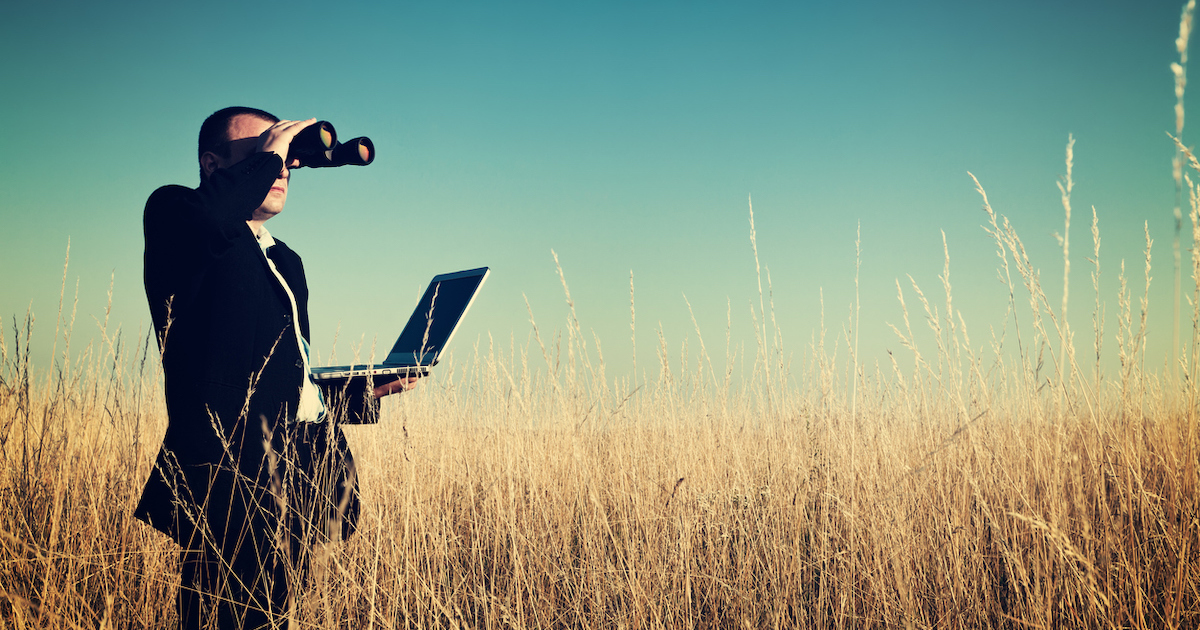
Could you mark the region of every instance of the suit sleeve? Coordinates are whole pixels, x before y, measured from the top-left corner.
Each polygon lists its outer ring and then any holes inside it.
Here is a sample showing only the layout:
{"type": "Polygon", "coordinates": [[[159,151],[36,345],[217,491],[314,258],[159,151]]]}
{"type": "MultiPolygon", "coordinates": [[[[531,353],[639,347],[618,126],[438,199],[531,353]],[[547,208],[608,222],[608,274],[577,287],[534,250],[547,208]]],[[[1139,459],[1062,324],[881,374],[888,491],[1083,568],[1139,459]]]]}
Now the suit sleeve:
{"type": "Polygon", "coordinates": [[[152,193],[144,209],[145,261],[145,283],[156,323],[160,328],[165,320],[165,300],[172,299],[172,309],[187,308],[196,286],[213,260],[223,255],[240,239],[254,238],[246,222],[263,202],[282,168],[282,158],[273,153],[258,153],[226,169],[218,169],[195,190],[180,186],[165,186],[152,193]]]}
{"type": "Polygon", "coordinates": [[[355,378],[333,385],[321,385],[327,408],[327,412],[336,424],[376,424],[379,420],[380,402],[368,388],[369,382],[364,378],[355,378]]]}
{"type": "Polygon", "coordinates": [[[231,241],[244,235],[247,231],[245,223],[265,199],[283,166],[282,159],[274,153],[257,153],[227,169],[217,169],[195,191],[177,186],[168,186],[156,190],[147,202],[145,214],[146,239],[162,237],[201,245],[213,255],[220,255],[231,241]]]}

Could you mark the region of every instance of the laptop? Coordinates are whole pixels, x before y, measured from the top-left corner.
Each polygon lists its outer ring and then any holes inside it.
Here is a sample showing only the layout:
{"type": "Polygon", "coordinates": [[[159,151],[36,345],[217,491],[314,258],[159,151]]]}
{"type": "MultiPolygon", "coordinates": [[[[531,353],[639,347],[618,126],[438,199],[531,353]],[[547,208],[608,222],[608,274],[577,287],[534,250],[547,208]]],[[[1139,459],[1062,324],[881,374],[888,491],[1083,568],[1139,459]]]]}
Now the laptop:
{"type": "Polygon", "coordinates": [[[354,379],[369,378],[376,386],[402,378],[427,375],[431,367],[437,364],[442,352],[449,344],[462,319],[489,273],[488,267],[438,275],[433,278],[383,363],[311,368],[312,379],[319,384],[336,384],[354,379]]]}

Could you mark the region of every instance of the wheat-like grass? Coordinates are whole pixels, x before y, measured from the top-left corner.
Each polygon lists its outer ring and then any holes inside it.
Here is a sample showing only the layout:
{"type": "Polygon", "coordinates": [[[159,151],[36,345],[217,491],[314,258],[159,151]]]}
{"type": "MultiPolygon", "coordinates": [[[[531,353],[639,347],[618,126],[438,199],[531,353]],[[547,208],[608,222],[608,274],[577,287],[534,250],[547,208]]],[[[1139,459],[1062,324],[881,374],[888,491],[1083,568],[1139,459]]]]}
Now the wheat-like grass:
{"type": "MultiPolygon", "coordinates": [[[[757,352],[758,375],[740,384],[720,376],[700,337],[700,354],[672,372],[664,339],[661,375],[645,387],[634,378],[618,390],[601,381],[603,356],[588,350],[573,312],[553,349],[543,342],[531,312],[532,339],[501,354],[492,341],[415,391],[389,402],[381,425],[347,429],[359,460],[366,509],[359,534],[343,545],[319,548],[310,587],[298,601],[297,627],[1040,627],[1192,627],[1200,622],[1200,579],[1194,386],[1183,401],[1144,369],[1145,301],[1136,309],[1122,269],[1119,349],[1123,370],[1108,382],[1070,365],[1073,355],[1049,350],[1058,326],[1011,224],[993,212],[988,223],[1002,253],[1002,277],[1012,263],[1022,279],[1006,290],[1034,294],[1031,335],[1010,357],[1004,335],[994,339],[991,357],[977,356],[951,297],[949,246],[941,281],[945,304],[939,308],[909,279],[937,345],[931,354],[918,348],[901,291],[904,325],[895,329],[913,358],[907,370],[893,357],[891,377],[854,368],[853,323],[846,330],[846,355],[815,353],[805,379],[788,384],[767,375],[786,368],[757,352]],[[1071,387],[1044,381],[1036,357],[1065,356],[1051,374],[1076,373],[1071,387]]],[[[129,516],[165,422],[150,338],[143,335],[128,351],[119,331],[104,331],[104,344],[38,382],[28,356],[29,318],[3,331],[0,414],[5,419],[0,518],[0,617],[6,627],[155,627],[171,623],[176,574],[174,548],[129,516]]],[[[1093,214],[1093,254],[1098,262],[1099,233],[1093,214]]]]}

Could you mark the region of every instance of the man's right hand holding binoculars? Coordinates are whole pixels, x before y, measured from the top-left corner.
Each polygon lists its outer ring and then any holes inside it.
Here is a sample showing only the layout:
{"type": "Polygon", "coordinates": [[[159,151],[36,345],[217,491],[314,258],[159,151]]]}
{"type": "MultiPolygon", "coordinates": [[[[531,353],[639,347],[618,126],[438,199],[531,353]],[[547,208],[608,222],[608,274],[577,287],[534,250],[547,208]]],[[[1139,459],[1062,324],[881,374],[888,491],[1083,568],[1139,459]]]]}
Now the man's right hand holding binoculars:
{"type": "Polygon", "coordinates": [[[289,149],[295,136],[317,121],[316,117],[300,121],[282,120],[269,126],[258,138],[257,152],[273,152],[282,157],[286,168],[295,168],[299,166],[299,160],[293,157],[289,158],[289,149]]]}

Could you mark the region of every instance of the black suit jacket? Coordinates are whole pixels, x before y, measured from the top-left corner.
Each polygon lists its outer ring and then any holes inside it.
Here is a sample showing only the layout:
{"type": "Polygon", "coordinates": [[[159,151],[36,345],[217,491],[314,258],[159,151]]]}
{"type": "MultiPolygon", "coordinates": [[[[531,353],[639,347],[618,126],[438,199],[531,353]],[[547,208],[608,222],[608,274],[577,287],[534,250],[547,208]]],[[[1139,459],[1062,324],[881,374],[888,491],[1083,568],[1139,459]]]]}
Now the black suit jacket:
{"type": "MultiPolygon", "coordinates": [[[[169,185],[156,190],[147,201],[144,216],[145,249],[144,283],[162,358],[169,423],[163,443],[135,514],[183,545],[195,545],[199,534],[214,543],[227,542],[250,523],[268,527],[281,516],[279,497],[288,486],[290,502],[341,517],[341,536],[349,536],[357,521],[358,499],[352,457],[340,428],[334,423],[296,423],[292,420],[305,374],[294,327],[308,340],[307,287],[301,258],[279,240],[269,255],[295,296],[299,321],[294,321],[288,297],[272,273],[247,220],[264,199],[283,165],[280,156],[261,152],[227,169],[218,169],[196,189],[169,185]]],[[[328,521],[314,511],[307,518],[328,521]]]]}

